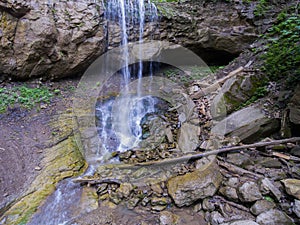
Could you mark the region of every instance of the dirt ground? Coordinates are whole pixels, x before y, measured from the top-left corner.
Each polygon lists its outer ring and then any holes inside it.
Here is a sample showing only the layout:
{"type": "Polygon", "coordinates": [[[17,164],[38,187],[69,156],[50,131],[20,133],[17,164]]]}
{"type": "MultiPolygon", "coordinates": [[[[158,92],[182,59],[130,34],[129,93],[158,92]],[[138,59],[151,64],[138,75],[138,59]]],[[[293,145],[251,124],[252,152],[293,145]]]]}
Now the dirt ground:
{"type": "MultiPolygon", "coordinates": [[[[50,104],[45,105],[38,111],[37,107],[31,110],[27,110],[18,106],[9,108],[6,113],[0,115],[0,208],[7,206],[21,195],[40,172],[41,169],[39,164],[43,156],[43,149],[45,149],[56,132],[49,125],[54,118],[61,112],[71,107],[71,98],[74,87],[78,84],[78,79],[66,79],[58,82],[51,82],[43,83],[50,89],[60,89],[60,94],[52,98],[50,104]]],[[[21,83],[8,82],[10,83],[2,83],[0,87],[17,86],[21,83]]],[[[37,86],[37,81],[22,83],[22,85],[37,86]]]]}

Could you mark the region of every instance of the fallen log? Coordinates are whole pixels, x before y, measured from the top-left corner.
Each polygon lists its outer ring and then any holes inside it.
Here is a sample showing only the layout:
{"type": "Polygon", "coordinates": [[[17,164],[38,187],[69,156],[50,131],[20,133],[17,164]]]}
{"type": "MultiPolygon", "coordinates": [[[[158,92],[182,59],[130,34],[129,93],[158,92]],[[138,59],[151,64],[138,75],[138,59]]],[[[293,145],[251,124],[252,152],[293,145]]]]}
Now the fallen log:
{"type": "Polygon", "coordinates": [[[235,70],[231,72],[226,76],[216,81],[216,82],[209,86],[205,88],[200,90],[192,95],[191,97],[194,99],[196,99],[204,96],[212,92],[217,90],[220,86],[221,85],[225,83],[225,81],[236,75],[244,70],[244,68],[242,67],[240,67],[235,70]]]}
{"type": "Polygon", "coordinates": [[[175,163],[186,161],[191,161],[195,160],[211,155],[217,155],[221,153],[223,153],[251,148],[263,147],[272,145],[276,145],[286,143],[300,142],[300,137],[294,137],[292,138],[284,139],[268,141],[266,142],[257,142],[257,143],[238,146],[227,147],[215,150],[205,152],[197,154],[189,155],[184,156],[175,158],[167,159],[159,161],[154,161],[139,163],[133,164],[127,166],[142,166],[159,165],[175,163]]]}

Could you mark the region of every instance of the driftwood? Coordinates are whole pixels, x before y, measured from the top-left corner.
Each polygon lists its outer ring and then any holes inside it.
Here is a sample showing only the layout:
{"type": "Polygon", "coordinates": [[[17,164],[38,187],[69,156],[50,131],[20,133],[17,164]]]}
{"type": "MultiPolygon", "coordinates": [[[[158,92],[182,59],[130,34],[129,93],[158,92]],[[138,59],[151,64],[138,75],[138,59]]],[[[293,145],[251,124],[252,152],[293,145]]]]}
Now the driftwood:
{"type": "Polygon", "coordinates": [[[246,212],[250,212],[250,210],[244,206],[241,205],[233,202],[231,201],[229,201],[224,198],[220,196],[214,196],[213,198],[220,201],[229,204],[227,205],[231,205],[231,206],[246,212]]]}
{"type": "Polygon", "coordinates": [[[204,96],[212,92],[217,90],[220,86],[221,85],[227,80],[236,75],[244,70],[244,68],[242,67],[240,67],[235,70],[231,72],[226,76],[225,77],[218,80],[216,82],[209,86],[195,93],[191,96],[194,99],[196,99],[204,96]]]}
{"type": "Polygon", "coordinates": [[[242,176],[245,175],[249,175],[254,178],[262,178],[265,176],[249,171],[234,165],[226,162],[218,161],[218,164],[222,167],[223,167],[232,172],[238,174],[242,176]]]}
{"type": "Polygon", "coordinates": [[[186,161],[190,161],[195,160],[211,155],[217,155],[221,153],[229,152],[234,151],[241,150],[249,148],[265,147],[266,146],[282,144],[291,142],[291,143],[300,141],[300,137],[295,137],[293,138],[283,139],[279,140],[275,140],[264,142],[259,142],[252,144],[243,145],[239,146],[227,147],[215,150],[209,151],[202,153],[192,155],[188,155],[180,157],[162,160],[160,161],[154,161],[141,163],[137,163],[132,165],[128,165],[128,169],[131,166],[142,166],[159,165],[175,163],[186,161]]]}

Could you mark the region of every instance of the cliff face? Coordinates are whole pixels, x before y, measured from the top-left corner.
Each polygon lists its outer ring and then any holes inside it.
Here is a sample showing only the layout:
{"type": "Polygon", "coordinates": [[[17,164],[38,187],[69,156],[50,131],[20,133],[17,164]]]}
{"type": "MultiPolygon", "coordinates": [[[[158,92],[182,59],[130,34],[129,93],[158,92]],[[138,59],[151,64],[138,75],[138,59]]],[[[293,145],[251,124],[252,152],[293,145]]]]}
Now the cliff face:
{"type": "Polygon", "coordinates": [[[0,56],[1,58],[0,73],[19,79],[24,79],[36,77],[58,78],[70,75],[79,72],[101,54],[104,52],[105,45],[105,38],[103,26],[102,10],[98,10],[97,4],[84,1],[55,1],[55,4],[48,4],[47,1],[12,1],[0,0],[0,56]]]}
{"type": "MultiPolygon", "coordinates": [[[[83,72],[92,61],[105,52],[108,40],[112,48],[120,43],[119,27],[116,23],[104,21],[104,9],[100,1],[73,1],[59,0],[54,2],[40,0],[36,1],[0,0],[0,55],[1,59],[0,70],[0,76],[21,79],[27,79],[37,77],[43,77],[47,79],[60,78],[83,72]],[[105,27],[110,27],[109,32],[105,32],[105,27]]],[[[212,2],[204,1],[187,1],[183,3],[177,2],[160,2],[156,3],[159,13],[159,24],[148,23],[145,25],[144,38],[148,39],[151,37],[158,40],[167,40],[188,47],[205,59],[212,62],[220,60],[229,61],[247,48],[258,36],[263,24],[255,23],[253,13],[255,3],[244,4],[239,2],[217,1],[212,2]]],[[[129,40],[136,40],[138,36],[130,35],[129,40]]],[[[262,22],[266,24],[271,21],[262,22]]]]}

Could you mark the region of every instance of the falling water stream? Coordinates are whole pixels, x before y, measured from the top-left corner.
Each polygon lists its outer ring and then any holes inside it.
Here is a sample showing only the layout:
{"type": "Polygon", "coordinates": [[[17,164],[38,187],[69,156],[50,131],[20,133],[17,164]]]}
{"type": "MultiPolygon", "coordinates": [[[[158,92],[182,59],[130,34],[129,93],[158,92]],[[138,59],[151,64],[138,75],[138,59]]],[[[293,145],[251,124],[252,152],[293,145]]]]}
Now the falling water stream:
{"type": "MultiPolygon", "coordinates": [[[[102,140],[102,144],[101,148],[106,152],[111,152],[117,150],[122,152],[137,146],[142,136],[141,122],[146,115],[156,112],[156,107],[157,99],[151,96],[143,96],[141,90],[143,71],[143,62],[138,62],[135,71],[129,69],[128,61],[126,61],[128,57],[128,53],[125,48],[122,56],[125,60],[126,67],[122,68],[123,83],[125,83],[122,89],[122,93],[125,97],[119,99],[120,112],[116,119],[119,127],[117,135],[112,124],[112,107],[114,103],[114,99],[112,98],[96,105],[96,115],[98,122],[98,132],[102,140]],[[129,90],[128,85],[132,79],[131,73],[134,73],[138,80],[137,93],[129,98],[129,90]],[[125,104],[128,113],[122,113],[125,104]]],[[[72,182],[72,179],[67,179],[62,181],[58,184],[55,192],[47,198],[45,202],[39,209],[28,224],[31,225],[57,225],[72,224],[72,220],[79,216],[80,208],[80,202],[82,191],[81,186],[72,182]]],[[[106,4],[106,11],[105,16],[107,20],[118,24],[120,28],[121,44],[125,46],[128,44],[128,37],[131,36],[137,37],[139,42],[143,42],[143,37],[145,22],[155,21],[157,17],[156,7],[148,0],[108,0],[106,4]],[[136,27],[132,30],[130,27],[136,27]]],[[[91,166],[83,175],[93,174],[95,169],[91,166]]],[[[152,76],[153,69],[150,67],[148,76],[152,76]]],[[[139,54],[142,54],[142,49],[139,49],[139,54]]],[[[101,154],[104,154],[102,149],[101,154]]]]}

